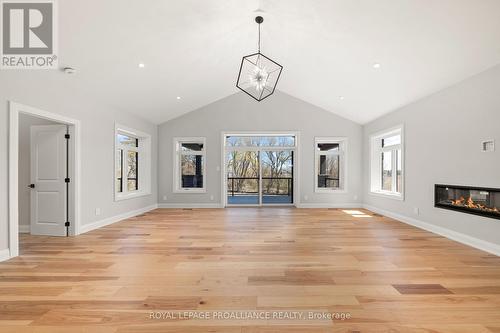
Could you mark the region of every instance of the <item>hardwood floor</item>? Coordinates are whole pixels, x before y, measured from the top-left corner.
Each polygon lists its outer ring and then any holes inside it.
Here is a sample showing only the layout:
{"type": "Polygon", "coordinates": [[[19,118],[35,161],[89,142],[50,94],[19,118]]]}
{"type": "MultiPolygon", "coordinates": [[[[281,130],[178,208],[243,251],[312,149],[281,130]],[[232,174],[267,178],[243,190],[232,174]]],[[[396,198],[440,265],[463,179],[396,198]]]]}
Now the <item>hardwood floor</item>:
{"type": "Polygon", "coordinates": [[[72,238],[21,235],[21,256],[0,264],[0,332],[24,333],[95,332],[101,333],[164,332],[238,332],[242,333],[299,332],[323,333],[328,332],[403,332],[500,333],[500,258],[364,210],[362,214],[333,209],[253,208],[224,209],[161,209],[72,238]],[[308,320],[309,313],[316,315],[336,314],[345,318],[308,320]],[[183,314],[190,314],[210,314],[210,319],[188,319],[183,314]],[[269,317],[248,317],[252,313],[269,317]],[[231,316],[225,320],[213,316],[231,316]]]}

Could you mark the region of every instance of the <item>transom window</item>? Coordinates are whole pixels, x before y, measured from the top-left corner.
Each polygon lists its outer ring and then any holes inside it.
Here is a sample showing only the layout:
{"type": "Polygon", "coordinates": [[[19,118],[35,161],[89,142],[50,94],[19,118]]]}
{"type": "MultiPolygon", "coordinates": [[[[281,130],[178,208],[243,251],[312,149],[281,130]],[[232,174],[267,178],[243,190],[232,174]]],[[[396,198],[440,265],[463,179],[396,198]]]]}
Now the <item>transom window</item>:
{"type": "Polygon", "coordinates": [[[278,136],[252,136],[226,136],[226,147],[295,147],[295,135],[278,136]]]}
{"type": "Polygon", "coordinates": [[[345,165],[347,142],[346,138],[315,138],[315,192],[326,192],[345,191],[345,178],[346,170],[345,165]]]}
{"type": "Polygon", "coordinates": [[[150,136],[144,133],[130,129],[126,129],[122,126],[116,125],[115,131],[115,200],[120,200],[137,196],[150,194],[150,181],[151,177],[150,172],[150,136]]]}
{"type": "Polygon", "coordinates": [[[205,173],[206,155],[206,142],[205,138],[174,138],[175,162],[174,172],[176,192],[206,192],[206,186],[204,177],[205,173]]]}
{"type": "Polygon", "coordinates": [[[404,153],[402,126],[371,137],[371,193],[380,194],[402,199],[403,197],[403,185],[404,180],[403,173],[403,151],[404,153]]]}

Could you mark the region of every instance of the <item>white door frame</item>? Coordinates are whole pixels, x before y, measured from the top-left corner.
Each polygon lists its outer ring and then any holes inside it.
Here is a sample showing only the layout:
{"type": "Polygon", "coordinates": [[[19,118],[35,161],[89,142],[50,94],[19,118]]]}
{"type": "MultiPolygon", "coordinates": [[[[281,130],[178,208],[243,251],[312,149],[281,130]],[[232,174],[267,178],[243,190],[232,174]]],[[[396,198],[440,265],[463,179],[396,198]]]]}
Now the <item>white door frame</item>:
{"type": "MultiPolygon", "coordinates": [[[[300,160],[299,156],[300,152],[300,131],[262,131],[222,131],[221,134],[221,204],[223,208],[228,207],[227,198],[226,160],[226,152],[225,141],[227,136],[268,136],[291,135],[295,136],[295,148],[291,149],[284,149],[286,150],[294,150],[293,173],[293,201],[292,205],[296,207],[300,204],[300,160]]],[[[241,150],[256,151],[260,151],[260,148],[254,148],[242,147],[241,150]]],[[[259,201],[259,205],[246,205],[243,207],[261,207],[261,198],[259,201]]],[[[265,150],[284,150],[279,147],[273,147],[270,149],[265,150]]],[[[266,204],[265,207],[273,206],[273,204],[266,204]]],[[[283,206],[280,204],[274,204],[276,206],[283,206]]],[[[228,206],[232,208],[236,206],[228,206]]]]}
{"type": "Polygon", "coordinates": [[[73,204],[70,208],[70,235],[75,236],[80,233],[80,170],[81,162],[80,158],[81,148],[81,129],[79,120],[66,117],[21,104],[9,101],[9,177],[8,181],[9,195],[9,248],[10,258],[18,256],[19,252],[18,222],[18,169],[19,147],[19,114],[22,113],[68,125],[72,137],[69,162],[72,176],[70,184],[70,205],[73,204]]]}

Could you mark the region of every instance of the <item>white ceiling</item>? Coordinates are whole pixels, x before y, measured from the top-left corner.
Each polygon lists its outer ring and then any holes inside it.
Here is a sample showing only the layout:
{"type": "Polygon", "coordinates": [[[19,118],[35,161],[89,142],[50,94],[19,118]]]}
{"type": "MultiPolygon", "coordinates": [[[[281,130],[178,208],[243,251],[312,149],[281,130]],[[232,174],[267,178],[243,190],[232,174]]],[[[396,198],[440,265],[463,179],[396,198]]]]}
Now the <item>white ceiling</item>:
{"type": "Polygon", "coordinates": [[[67,78],[79,89],[100,102],[139,115],[157,124],[237,92],[235,85],[241,57],[256,51],[257,28],[254,11],[260,6],[264,11],[262,52],[285,66],[277,89],[360,123],[365,123],[395,109],[446,87],[500,63],[500,0],[260,0],[200,0],[146,0],[59,0],[60,32],[60,64],[77,68],[78,74],[67,78]],[[373,69],[373,63],[381,63],[381,69],[373,69]],[[146,64],[144,69],[137,67],[140,62],[146,64]]]}

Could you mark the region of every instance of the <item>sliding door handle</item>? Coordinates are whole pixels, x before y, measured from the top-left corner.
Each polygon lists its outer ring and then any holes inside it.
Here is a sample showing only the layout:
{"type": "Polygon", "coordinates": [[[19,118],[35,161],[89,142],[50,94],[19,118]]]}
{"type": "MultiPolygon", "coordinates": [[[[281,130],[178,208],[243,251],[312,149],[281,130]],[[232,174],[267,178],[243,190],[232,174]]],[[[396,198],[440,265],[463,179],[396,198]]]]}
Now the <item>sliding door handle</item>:
{"type": "Polygon", "coordinates": [[[35,184],[32,184],[28,185],[29,188],[34,189],[35,188],[35,184]]]}

